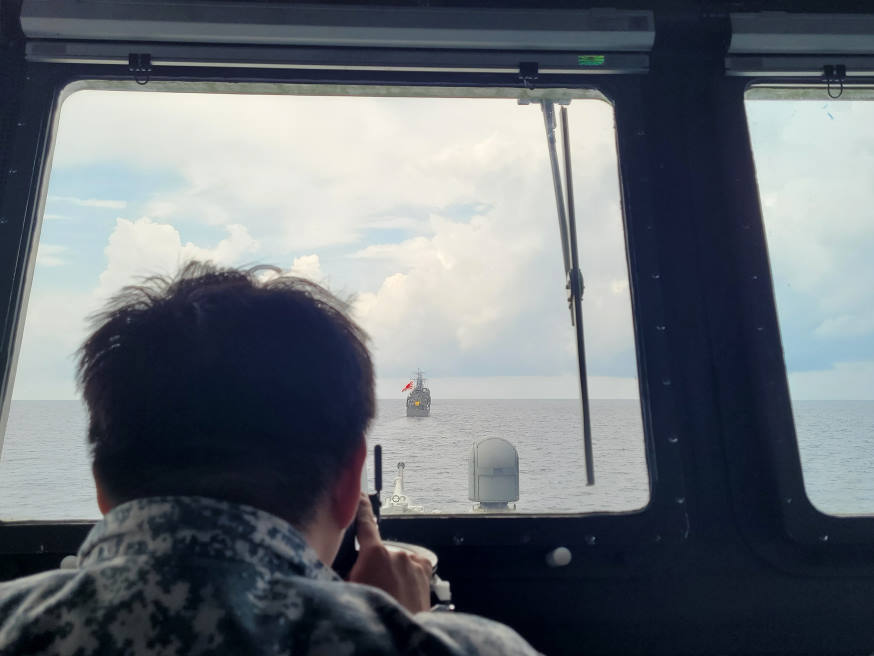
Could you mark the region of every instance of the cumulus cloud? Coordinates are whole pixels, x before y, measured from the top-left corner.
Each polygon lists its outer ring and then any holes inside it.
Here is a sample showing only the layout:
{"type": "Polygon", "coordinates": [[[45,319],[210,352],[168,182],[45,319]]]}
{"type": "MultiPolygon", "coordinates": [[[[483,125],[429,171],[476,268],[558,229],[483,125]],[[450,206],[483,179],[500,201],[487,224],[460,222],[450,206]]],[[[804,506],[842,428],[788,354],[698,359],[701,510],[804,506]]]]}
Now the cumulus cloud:
{"type": "MultiPolygon", "coordinates": [[[[160,189],[135,209],[143,218],[118,218],[107,239],[105,270],[101,273],[93,296],[101,299],[138,276],[170,272],[188,258],[210,259],[227,264],[271,262],[296,275],[327,283],[342,296],[355,295],[354,313],[372,337],[379,375],[393,377],[420,366],[441,377],[572,376],[576,368],[575,343],[568,310],[553,191],[539,106],[518,107],[514,100],[464,100],[215,96],[191,94],[81,92],[69,97],[63,108],[55,157],[56,175],[107,162],[123,162],[127,168],[172,172],[182,183],[160,189]],[[205,225],[226,235],[217,245],[183,242],[182,235],[203,232],[205,225]]],[[[636,374],[615,151],[615,135],[610,105],[596,101],[573,101],[571,115],[581,260],[586,282],[584,309],[591,375],[632,381],[636,374]]]]}
{"type": "MultiPolygon", "coordinates": [[[[401,243],[369,246],[352,255],[356,258],[387,261],[396,272],[385,277],[377,289],[359,294],[354,310],[373,339],[381,372],[401,374],[422,361],[438,376],[464,371],[467,375],[510,375],[572,371],[576,367],[574,334],[569,319],[558,238],[545,240],[537,223],[520,221],[517,226],[507,217],[537,215],[539,199],[533,195],[526,204],[512,197],[506,205],[499,201],[490,212],[465,222],[434,215],[430,217],[431,237],[417,237],[401,243]]],[[[624,266],[618,215],[613,243],[608,239],[601,245],[616,259],[605,268],[590,266],[584,312],[590,362],[602,371],[617,354],[624,360],[623,374],[633,377],[633,337],[626,280],[612,277],[624,266]]]]}
{"type": "MultiPolygon", "coordinates": [[[[231,225],[226,227],[227,236],[212,247],[199,246],[191,242],[183,243],[179,231],[175,227],[145,218],[134,220],[118,218],[104,250],[108,263],[94,286],[75,292],[55,290],[44,278],[44,270],[71,263],[61,258],[67,247],[40,243],[37,259],[37,269],[25,317],[25,327],[13,396],[18,399],[72,398],[75,394],[73,379],[74,352],[83,343],[88,331],[88,317],[101,308],[106,299],[125,285],[135,282],[137,278],[154,274],[173,274],[182,263],[192,259],[207,260],[226,265],[235,265],[258,249],[258,245],[243,226],[231,225]]],[[[291,268],[304,274],[318,275],[318,256],[296,259],[291,268]]]]}
{"type": "MultiPolygon", "coordinates": [[[[59,169],[107,161],[135,161],[135,166],[176,171],[185,182],[173,191],[162,190],[143,211],[156,219],[188,220],[217,225],[245,222],[253,234],[295,251],[359,242],[363,229],[391,219],[411,225],[410,218],[392,212],[400,207],[442,208],[457,202],[481,202],[490,187],[506,186],[503,173],[509,167],[533,168],[524,162],[546,158],[538,107],[518,107],[512,99],[439,101],[433,99],[276,96],[223,95],[82,91],[69,97],[63,107],[55,160],[59,169]],[[129,130],[132,119],[139,129],[129,130]]],[[[586,140],[612,147],[612,125],[601,135],[600,116],[586,133],[586,140]]],[[[583,154],[577,166],[590,168],[583,154]]]]}
{"type": "Polygon", "coordinates": [[[317,254],[310,254],[293,259],[292,266],[285,270],[272,264],[268,264],[258,270],[256,273],[257,278],[262,281],[270,281],[282,275],[303,278],[319,283],[323,281],[324,277],[321,267],[320,259],[317,254]]]}
{"type": "Polygon", "coordinates": [[[295,258],[289,271],[291,275],[309,279],[318,282],[324,278],[321,268],[320,260],[318,254],[312,254],[295,258]]]}
{"type": "Polygon", "coordinates": [[[100,274],[96,294],[98,298],[104,298],[139,277],[155,274],[172,274],[184,263],[190,260],[207,260],[226,265],[238,264],[240,259],[257,251],[258,243],[249,233],[246,227],[239,225],[226,226],[228,236],[211,248],[202,247],[189,242],[183,244],[179,231],[171,225],[154,221],[146,216],[136,220],[118,218],[104,251],[107,259],[106,269],[100,274]]]}
{"type": "Polygon", "coordinates": [[[378,289],[360,294],[356,306],[356,313],[377,345],[383,370],[400,372],[411,368],[419,359],[430,359],[439,352],[442,367],[457,367],[476,350],[479,357],[503,341],[518,316],[525,311],[531,285],[528,276],[529,263],[537,257],[535,249],[517,249],[517,253],[504,252],[494,218],[478,216],[467,222],[452,221],[442,217],[432,216],[433,237],[417,238],[405,242],[369,247],[355,254],[358,258],[387,259],[400,271],[386,277],[378,289]]]}

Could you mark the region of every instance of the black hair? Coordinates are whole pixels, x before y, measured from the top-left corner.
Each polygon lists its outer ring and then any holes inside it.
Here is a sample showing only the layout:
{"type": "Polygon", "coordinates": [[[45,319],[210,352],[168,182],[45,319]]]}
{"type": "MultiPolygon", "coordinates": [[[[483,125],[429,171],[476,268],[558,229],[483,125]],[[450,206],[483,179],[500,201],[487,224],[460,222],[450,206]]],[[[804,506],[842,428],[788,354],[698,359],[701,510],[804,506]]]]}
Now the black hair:
{"type": "Polygon", "coordinates": [[[219,268],[209,263],[191,262],[174,278],[155,276],[123,288],[93,320],[94,331],[78,352],[78,383],[90,414],[88,436],[95,476],[113,504],[150,496],[181,495],[209,496],[260,507],[298,525],[306,525],[315,506],[360,445],[374,411],[373,368],[364,333],[347,315],[349,306],[313,282],[285,275],[264,281],[261,266],[246,270],[219,268]]]}

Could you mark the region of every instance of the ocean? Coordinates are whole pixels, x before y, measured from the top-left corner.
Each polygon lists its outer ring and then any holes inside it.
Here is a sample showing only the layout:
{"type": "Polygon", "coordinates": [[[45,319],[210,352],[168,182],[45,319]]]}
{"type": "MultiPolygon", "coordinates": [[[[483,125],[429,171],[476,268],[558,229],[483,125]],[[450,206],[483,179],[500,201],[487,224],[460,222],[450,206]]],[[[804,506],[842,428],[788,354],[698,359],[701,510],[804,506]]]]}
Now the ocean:
{"type": "MultiPolygon", "coordinates": [[[[592,427],[596,486],[586,487],[580,404],[575,400],[435,400],[430,418],[406,418],[403,400],[379,400],[377,417],[368,434],[369,445],[383,445],[384,495],[390,496],[398,462],[405,462],[405,491],[413,504],[422,506],[425,513],[470,513],[474,504],[468,498],[468,460],[473,442],[489,437],[503,437],[518,450],[520,470],[520,496],[517,513],[572,513],[598,511],[627,512],[645,507],[649,499],[649,479],[646,467],[639,402],[631,400],[592,400],[592,427]]],[[[31,520],[98,519],[85,439],[86,415],[80,401],[13,401],[0,460],[0,521],[31,520]]],[[[874,402],[795,402],[796,422],[808,496],[822,511],[838,514],[874,513],[874,402]]],[[[368,470],[372,488],[373,470],[369,461],[368,470]]]]}

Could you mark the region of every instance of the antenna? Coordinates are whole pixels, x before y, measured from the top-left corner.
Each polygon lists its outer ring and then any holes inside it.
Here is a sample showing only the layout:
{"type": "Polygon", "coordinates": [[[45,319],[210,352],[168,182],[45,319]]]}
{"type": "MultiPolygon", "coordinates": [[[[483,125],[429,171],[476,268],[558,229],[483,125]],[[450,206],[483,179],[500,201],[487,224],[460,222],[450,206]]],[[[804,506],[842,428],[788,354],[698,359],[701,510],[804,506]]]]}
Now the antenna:
{"type": "Polygon", "coordinates": [[[375,494],[370,495],[370,499],[374,514],[378,522],[380,518],[381,497],[382,485],[382,452],[381,445],[378,444],[374,446],[374,472],[375,494]]]}

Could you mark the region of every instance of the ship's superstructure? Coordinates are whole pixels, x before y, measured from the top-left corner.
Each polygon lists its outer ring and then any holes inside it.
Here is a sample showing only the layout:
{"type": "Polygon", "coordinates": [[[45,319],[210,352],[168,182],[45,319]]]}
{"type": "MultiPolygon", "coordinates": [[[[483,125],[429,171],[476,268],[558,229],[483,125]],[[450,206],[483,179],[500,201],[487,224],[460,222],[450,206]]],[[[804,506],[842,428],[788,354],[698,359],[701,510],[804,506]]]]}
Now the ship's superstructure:
{"type": "Polygon", "coordinates": [[[415,385],[406,400],[406,413],[408,417],[426,417],[430,415],[431,398],[430,389],[425,386],[425,381],[422,370],[417,370],[416,375],[415,385]]]}

